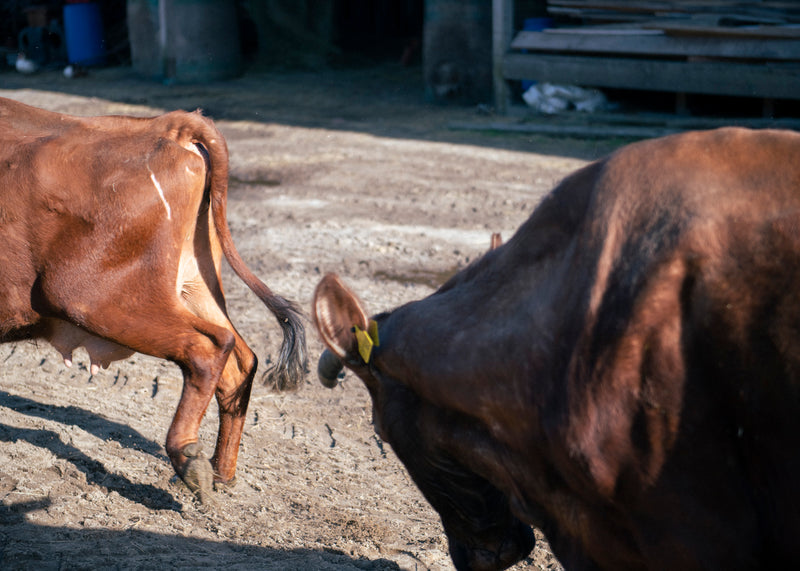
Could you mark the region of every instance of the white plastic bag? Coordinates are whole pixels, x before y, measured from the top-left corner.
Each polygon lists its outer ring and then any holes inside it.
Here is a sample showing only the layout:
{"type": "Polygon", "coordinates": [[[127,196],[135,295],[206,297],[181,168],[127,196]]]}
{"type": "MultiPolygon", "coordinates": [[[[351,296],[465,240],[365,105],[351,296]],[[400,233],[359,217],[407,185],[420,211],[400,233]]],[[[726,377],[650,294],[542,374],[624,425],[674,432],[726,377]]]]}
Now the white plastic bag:
{"type": "Polygon", "coordinates": [[[571,109],[583,112],[594,112],[608,108],[608,102],[605,96],[599,90],[567,85],[558,85],[547,83],[536,83],[523,93],[522,97],[529,106],[542,113],[553,114],[571,109]]]}

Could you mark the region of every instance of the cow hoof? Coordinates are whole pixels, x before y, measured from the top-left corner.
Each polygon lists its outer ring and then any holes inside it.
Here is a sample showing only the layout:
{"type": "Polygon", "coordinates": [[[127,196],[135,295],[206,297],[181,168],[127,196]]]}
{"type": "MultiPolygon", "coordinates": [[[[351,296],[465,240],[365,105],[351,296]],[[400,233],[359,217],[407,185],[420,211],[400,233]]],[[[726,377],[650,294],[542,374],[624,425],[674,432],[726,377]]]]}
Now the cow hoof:
{"type": "Polygon", "coordinates": [[[230,480],[225,482],[221,481],[214,481],[213,486],[215,491],[230,491],[234,489],[237,483],[237,479],[238,478],[234,477],[230,480]]]}
{"type": "Polygon", "coordinates": [[[182,450],[182,454],[188,458],[181,471],[180,477],[189,489],[202,504],[211,504],[213,501],[213,469],[209,460],[202,451],[202,446],[198,443],[192,443],[185,446],[182,450]]]}

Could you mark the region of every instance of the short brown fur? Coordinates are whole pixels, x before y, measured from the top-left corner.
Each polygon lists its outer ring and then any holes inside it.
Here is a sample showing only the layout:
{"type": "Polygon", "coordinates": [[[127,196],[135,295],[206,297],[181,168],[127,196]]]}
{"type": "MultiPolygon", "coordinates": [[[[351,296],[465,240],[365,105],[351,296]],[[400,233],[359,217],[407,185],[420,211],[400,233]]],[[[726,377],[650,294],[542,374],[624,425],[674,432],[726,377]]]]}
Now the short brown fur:
{"type": "Polygon", "coordinates": [[[167,436],[166,449],[176,471],[201,499],[208,499],[213,481],[228,484],[234,479],[238,449],[257,360],[228,319],[220,276],[221,256],[275,315],[285,335],[280,359],[270,376],[278,388],[295,387],[305,371],[305,338],[299,311],[292,303],[272,293],[247,267],[236,250],[226,220],[228,153],[224,138],[210,120],[197,113],[175,112],[149,119],[113,116],[81,118],[44,111],[10,100],[0,100],[0,341],[43,339],[53,343],[69,364],[74,348],[85,346],[95,368],[138,352],[177,362],[184,374],[184,390],[167,436]],[[220,425],[215,452],[209,465],[197,443],[200,421],[215,394],[220,408],[220,425]]]}
{"type": "MultiPolygon", "coordinates": [[[[430,297],[376,316],[382,344],[374,349],[368,365],[350,350],[339,360],[363,379],[372,397],[376,431],[391,444],[426,497],[440,513],[457,569],[502,569],[524,557],[534,544],[525,527],[540,526],[566,569],[768,569],[800,566],[800,447],[800,180],[800,133],[725,129],[679,135],[633,144],[571,175],[546,197],[516,235],[461,272],[430,297]]],[[[326,276],[314,296],[315,321],[319,329],[362,310],[340,279],[326,276]]],[[[348,328],[321,334],[332,347],[353,347],[348,328]]],[[[337,372],[326,355],[325,375],[337,372]]]]}

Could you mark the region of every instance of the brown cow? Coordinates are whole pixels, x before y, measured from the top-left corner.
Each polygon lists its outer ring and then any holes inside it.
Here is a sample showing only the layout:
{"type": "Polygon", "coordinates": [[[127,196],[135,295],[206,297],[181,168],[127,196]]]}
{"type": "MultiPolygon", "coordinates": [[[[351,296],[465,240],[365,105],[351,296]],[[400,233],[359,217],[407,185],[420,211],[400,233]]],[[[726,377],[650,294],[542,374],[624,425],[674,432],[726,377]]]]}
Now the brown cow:
{"type": "Polygon", "coordinates": [[[328,349],[320,361],[320,376],[330,385],[343,364],[360,376],[371,394],[376,432],[391,444],[422,492],[441,515],[454,563],[458,569],[501,569],[525,557],[533,546],[529,525],[541,528],[566,569],[767,569],[800,567],[800,201],[800,133],[727,129],[674,136],[633,144],[565,179],[540,205],[513,238],[458,274],[431,296],[369,319],[355,296],[332,274],[321,280],[314,297],[314,318],[328,349]]]}
{"type": "Polygon", "coordinates": [[[149,119],[110,116],[88,118],[72,117],[38,109],[0,98],[0,342],[43,338],[57,348],[69,366],[73,350],[83,345],[91,358],[92,371],[138,351],[178,363],[184,375],[183,392],[167,436],[166,450],[177,473],[203,502],[209,498],[213,483],[233,483],[239,445],[257,359],[228,320],[220,277],[220,261],[223,253],[235,272],[275,315],[285,336],[271,380],[279,389],[295,386],[305,370],[305,336],[300,314],[292,303],[274,294],[247,267],[234,246],[226,219],[228,153],[224,138],[210,120],[197,113],[175,112],[149,119]],[[197,440],[200,422],[213,395],[220,410],[218,440],[210,464],[197,440]]]}

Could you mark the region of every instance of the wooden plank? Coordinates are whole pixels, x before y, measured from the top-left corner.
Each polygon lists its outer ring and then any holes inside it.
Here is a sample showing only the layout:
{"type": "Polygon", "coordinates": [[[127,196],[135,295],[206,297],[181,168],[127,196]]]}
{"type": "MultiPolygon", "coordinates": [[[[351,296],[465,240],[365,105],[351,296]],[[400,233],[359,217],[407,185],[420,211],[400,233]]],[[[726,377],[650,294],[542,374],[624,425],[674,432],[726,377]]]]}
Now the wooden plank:
{"type": "MultiPolygon", "coordinates": [[[[657,35],[661,36],[665,35],[663,31],[652,29],[645,29],[639,24],[621,24],[619,25],[610,25],[573,27],[565,28],[548,28],[539,32],[550,35],[577,36],[612,36],[616,37],[623,36],[649,36],[657,35]]],[[[525,33],[532,33],[529,30],[525,33]]]]}
{"type": "Polygon", "coordinates": [[[449,125],[449,129],[458,130],[508,132],[544,135],[562,137],[597,138],[614,137],[642,139],[659,137],[680,132],[680,129],[657,127],[635,126],[580,125],[559,125],[535,123],[518,123],[514,124],[495,122],[486,124],[457,122],[449,125]]]}
{"type": "Polygon", "coordinates": [[[800,60],[800,36],[796,39],[753,39],[726,37],[709,38],[697,37],[673,37],[656,33],[662,30],[651,29],[640,35],[632,34],[631,29],[625,27],[618,34],[614,29],[602,28],[590,28],[592,33],[582,33],[578,27],[575,34],[557,28],[551,31],[533,32],[523,31],[518,33],[510,45],[512,49],[569,53],[585,53],[643,55],[659,57],[706,57],[767,60],[800,60]]]}
{"type": "Polygon", "coordinates": [[[795,2],[775,2],[707,1],[629,2],[562,0],[548,0],[548,11],[557,14],[568,15],[576,18],[593,19],[601,15],[607,19],[615,14],[625,19],[634,14],[641,16],[671,13],[676,14],[729,13],[741,16],[768,17],[795,20],[800,16],[800,6],[795,2]]]}
{"type": "Polygon", "coordinates": [[[566,8],[584,10],[597,10],[621,12],[648,13],[671,11],[678,11],[672,2],[655,2],[649,1],[625,2],[603,1],[586,1],[560,0],[555,2],[548,2],[548,6],[555,6],[566,8]]]}
{"type": "Polygon", "coordinates": [[[725,0],[687,1],[683,0],[647,1],[638,1],[632,2],[606,0],[548,0],[548,7],[559,7],[580,10],[603,10],[623,12],[684,12],[688,13],[730,11],[746,11],[753,8],[762,9],[769,9],[775,13],[784,12],[798,12],[797,2],[783,2],[753,1],[746,3],[739,0],[725,0]]]}
{"type": "Polygon", "coordinates": [[[653,18],[653,14],[649,13],[621,12],[598,10],[582,10],[571,8],[548,8],[548,14],[557,17],[569,19],[579,20],[584,23],[590,22],[599,23],[641,23],[653,18]]]}
{"type": "Polygon", "coordinates": [[[800,131],[800,121],[795,119],[753,118],[731,117],[725,118],[691,117],[668,115],[589,113],[570,111],[544,117],[537,115],[530,115],[530,109],[522,108],[525,119],[453,122],[447,127],[454,130],[499,131],[504,132],[529,133],[557,136],[603,137],[614,136],[621,137],[648,138],[692,130],[705,130],[731,126],[739,126],[754,129],[788,129],[800,131]]]}
{"type": "Polygon", "coordinates": [[[753,64],[693,61],[681,62],[661,60],[608,57],[589,57],[545,54],[512,54],[507,54],[503,61],[503,74],[506,79],[533,80],[587,86],[674,92],[698,93],[762,98],[769,97],[780,99],[800,99],[800,64],[753,64]]]}
{"type": "Polygon", "coordinates": [[[739,27],[729,26],[701,26],[686,24],[676,23],[672,24],[643,24],[643,28],[660,30],[664,31],[667,35],[685,37],[712,37],[761,40],[774,39],[800,40],[800,28],[791,26],[743,26],[739,27]]]}

